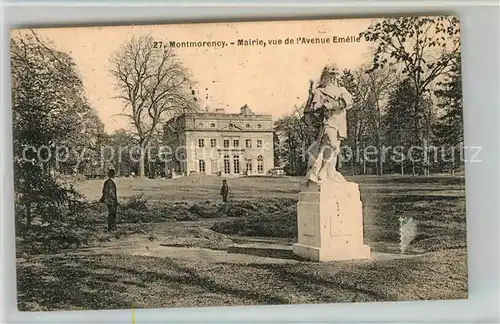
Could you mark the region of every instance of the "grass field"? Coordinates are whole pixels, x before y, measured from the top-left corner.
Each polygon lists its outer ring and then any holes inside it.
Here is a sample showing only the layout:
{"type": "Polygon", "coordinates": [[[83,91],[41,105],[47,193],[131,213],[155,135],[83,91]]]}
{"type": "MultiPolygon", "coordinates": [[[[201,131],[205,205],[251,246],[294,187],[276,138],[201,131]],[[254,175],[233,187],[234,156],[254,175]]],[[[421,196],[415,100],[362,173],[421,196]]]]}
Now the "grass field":
{"type": "MultiPolygon", "coordinates": [[[[123,198],[142,195],[149,200],[169,202],[174,201],[219,200],[221,177],[199,176],[189,176],[189,177],[166,180],[154,179],[121,178],[116,180],[119,196],[123,198]]],[[[465,192],[464,177],[440,177],[362,176],[355,177],[345,177],[350,181],[360,184],[360,189],[364,194],[403,195],[424,195],[429,194],[433,196],[464,196],[465,192]]],[[[258,199],[267,197],[296,199],[303,179],[298,177],[285,177],[281,178],[263,177],[250,177],[244,178],[227,179],[230,187],[230,198],[238,200],[245,199],[258,199]]],[[[100,197],[103,180],[90,180],[77,185],[76,188],[90,200],[96,200],[100,197]]]]}
{"type": "MultiPolygon", "coordinates": [[[[220,177],[195,177],[170,180],[116,179],[120,200],[118,232],[113,235],[104,232],[105,212],[103,206],[94,203],[97,219],[96,240],[87,246],[41,255],[25,255],[18,259],[18,298],[20,310],[59,310],[215,306],[270,304],[347,302],[467,298],[465,186],[463,177],[404,177],[396,176],[347,178],[359,184],[363,206],[365,241],[379,257],[369,260],[321,263],[299,261],[287,254],[274,254],[260,247],[277,245],[288,246],[297,239],[296,202],[302,178],[250,178],[228,179],[230,189],[229,204],[221,204],[219,195],[220,177]],[[398,255],[400,216],[414,217],[418,224],[418,232],[407,255],[398,255]],[[255,249],[238,249],[244,245],[255,249]]],[[[102,181],[87,181],[76,186],[90,202],[99,198],[102,181]]]]}

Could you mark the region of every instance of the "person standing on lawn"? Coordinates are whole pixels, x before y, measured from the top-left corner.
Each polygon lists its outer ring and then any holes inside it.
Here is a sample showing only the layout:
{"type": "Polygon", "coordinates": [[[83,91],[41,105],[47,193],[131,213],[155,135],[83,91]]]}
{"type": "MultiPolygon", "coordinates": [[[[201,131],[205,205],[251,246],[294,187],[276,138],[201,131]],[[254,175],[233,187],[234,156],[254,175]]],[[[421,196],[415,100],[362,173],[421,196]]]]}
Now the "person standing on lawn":
{"type": "Polygon", "coordinates": [[[220,193],[222,197],[223,201],[224,202],[226,203],[227,202],[227,198],[229,189],[227,183],[226,179],[222,180],[222,184],[220,193]]]}
{"type": "Polygon", "coordinates": [[[116,230],[116,223],[117,201],[117,194],[116,185],[113,179],[115,175],[114,169],[110,169],[108,172],[108,179],[104,182],[102,192],[102,196],[99,202],[105,203],[107,207],[108,213],[108,231],[116,230]]]}

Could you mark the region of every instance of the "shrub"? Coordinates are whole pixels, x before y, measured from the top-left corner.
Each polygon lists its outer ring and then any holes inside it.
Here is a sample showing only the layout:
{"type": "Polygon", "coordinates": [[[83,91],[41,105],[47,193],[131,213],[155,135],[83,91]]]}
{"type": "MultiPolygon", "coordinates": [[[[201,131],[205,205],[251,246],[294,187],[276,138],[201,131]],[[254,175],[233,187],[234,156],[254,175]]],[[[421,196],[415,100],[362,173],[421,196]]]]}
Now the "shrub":
{"type": "Polygon", "coordinates": [[[276,199],[272,200],[263,200],[241,203],[238,207],[245,210],[248,215],[247,217],[235,219],[228,219],[227,221],[215,223],[211,229],[222,234],[248,236],[269,237],[292,238],[297,236],[296,209],[296,201],[289,199],[276,199]],[[243,206],[247,207],[246,210],[243,206]]]}
{"type": "Polygon", "coordinates": [[[147,200],[143,198],[143,194],[141,194],[137,196],[133,196],[129,198],[126,198],[124,202],[120,204],[123,210],[124,209],[132,209],[138,211],[148,211],[147,202],[147,200]]]}
{"type": "Polygon", "coordinates": [[[83,202],[79,202],[76,206],[68,207],[67,205],[63,205],[50,209],[50,215],[42,214],[37,217],[31,226],[24,231],[24,235],[20,241],[19,247],[22,251],[32,253],[41,253],[54,252],[62,249],[71,248],[75,248],[89,243],[95,239],[96,229],[100,227],[101,219],[100,213],[89,205],[83,202]]]}

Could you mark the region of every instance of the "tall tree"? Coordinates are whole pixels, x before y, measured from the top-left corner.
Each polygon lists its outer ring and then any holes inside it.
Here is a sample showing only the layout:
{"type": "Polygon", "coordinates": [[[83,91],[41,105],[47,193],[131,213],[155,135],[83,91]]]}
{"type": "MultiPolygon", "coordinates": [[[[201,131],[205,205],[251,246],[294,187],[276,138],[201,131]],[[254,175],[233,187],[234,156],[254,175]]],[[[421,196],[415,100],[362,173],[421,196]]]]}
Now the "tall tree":
{"type": "Polygon", "coordinates": [[[377,158],[375,165],[378,175],[383,173],[384,152],[383,148],[384,142],[384,130],[382,124],[389,93],[394,87],[398,79],[398,73],[391,67],[375,70],[370,70],[367,66],[362,66],[354,71],[345,70],[341,77],[341,83],[353,96],[353,107],[347,112],[348,132],[348,137],[345,142],[350,148],[352,161],[351,165],[352,173],[356,174],[354,160],[362,162],[363,173],[366,173],[366,160],[362,152],[368,146],[372,146],[376,148],[377,158]]]}
{"type": "Polygon", "coordinates": [[[102,155],[103,163],[105,162],[116,170],[116,174],[119,176],[129,175],[133,172],[136,173],[138,167],[136,162],[139,156],[139,152],[136,150],[137,144],[134,134],[132,134],[128,131],[124,129],[119,129],[108,135],[106,137],[102,144],[102,155]]]}
{"type": "Polygon", "coordinates": [[[274,129],[273,134],[273,138],[274,158],[274,167],[283,167],[285,162],[286,161],[283,161],[284,152],[282,144],[282,139],[276,129],[274,129]]]}
{"type": "Polygon", "coordinates": [[[16,35],[11,39],[10,45],[12,80],[12,93],[14,164],[14,187],[16,195],[16,216],[21,215],[26,229],[30,229],[33,218],[42,216],[44,222],[51,223],[60,215],[57,208],[79,197],[75,191],[65,187],[56,181],[51,172],[58,162],[56,156],[58,148],[69,141],[75,143],[82,133],[82,118],[90,109],[84,94],[82,81],[71,57],[65,53],[58,51],[47,41],[41,39],[35,32],[16,35]]]}
{"type": "Polygon", "coordinates": [[[349,152],[340,152],[344,155],[348,155],[347,157],[350,161],[352,175],[357,174],[356,165],[356,161],[360,162],[361,160],[359,152],[359,147],[363,145],[363,140],[366,128],[365,105],[367,94],[369,89],[365,85],[364,80],[360,76],[357,71],[344,70],[341,76],[341,85],[347,89],[353,96],[353,107],[347,111],[347,138],[344,140],[343,145],[344,149],[348,148],[349,152]]]}
{"type": "Polygon", "coordinates": [[[414,124],[410,122],[415,118],[413,108],[413,99],[415,101],[413,84],[410,79],[405,79],[399,84],[390,96],[388,106],[387,113],[384,118],[384,125],[386,129],[386,138],[387,142],[392,148],[393,157],[391,155],[391,160],[395,165],[399,165],[401,175],[405,173],[405,163],[407,155],[407,148],[412,145],[414,130],[414,124]]]}
{"type": "MultiPolygon", "coordinates": [[[[365,31],[360,34],[368,41],[378,44],[375,50],[373,61],[373,69],[382,68],[388,64],[398,63],[403,65],[402,71],[413,84],[415,97],[422,98],[437,79],[450,70],[452,59],[460,49],[460,37],[459,18],[452,16],[438,16],[434,17],[409,17],[389,18],[375,22],[365,31]]],[[[424,120],[428,117],[421,104],[422,100],[413,100],[415,114],[415,134],[422,147],[431,130],[423,125],[430,124],[424,120]]]]}
{"type": "Polygon", "coordinates": [[[454,174],[455,170],[461,166],[462,162],[459,157],[462,149],[463,139],[463,113],[462,90],[461,57],[458,52],[453,62],[452,67],[445,80],[439,83],[435,94],[438,99],[438,107],[442,110],[442,114],[438,119],[435,130],[438,139],[438,143],[444,150],[445,163],[449,165],[451,173],[454,174]]]}
{"type": "Polygon", "coordinates": [[[172,48],[155,48],[154,39],[150,36],[144,37],[134,37],[123,45],[119,51],[110,58],[113,65],[111,72],[117,80],[117,87],[120,93],[119,97],[125,105],[123,116],[128,117],[136,132],[140,148],[139,176],[145,176],[145,161],[147,148],[156,131],[160,131],[161,121],[166,117],[172,117],[185,111],[199,108],[189,91],[190,82],[188,72],[182,65],[172,48]]]}
{"type": "MultiPolygon", "coordinates": [[[[419,99],[415,94],[416,91],[412,81],[407,78],[397,84],[396,88],[390,94],[388,103],[387,112],[383,119],[383,126],[386,131],[386,142],[391,150],[390,161],[399,166],[401,174],[405,174],[405,166],[408,165],[412,167],[412,172],[415,176],[417,163],[423,160],[424,155],[419,144],[419,139],[415,136],[416,130],[413,121],[417,113],[415,110],[416,105],[413,101],[419,99]]],[[[430,103],[425,100],[420,99],[422,101],[419,105],[428,111],[430,103]]]]}
{"type": "Polygon", "coordinates": [[[163,175],[165,171],[166,154],[168,152],[162,149],[162,145],[164,138],[164,134],[158,130],[151,136],[150,143],[151,144],[146,153],[146,162],[147,168],[146,173],[149,178],[154,178],[159,175],[163,175]]]}
{"type": "Polygon", "coordinates": [[[301,118],[303,109],[295,107],[292,114],[284,116],[276,121],[274,127],[275,136],[279,141],[279,146],[275,149],[276,159],[281,162],[286,173],[292,175],[304,175],[307,167],[307,150],[306,131],[305,126],[301,118]]]}
{"type": "Polygon", "coordinates": [[[372,131],[373,142],[377,150],[377,165],[376,163],[377,174],[382,175],[384,171],[385,152],[384,147],[384,129],[382,125],[385,107],[390,93],[394,88],[399,78],[396,69],[389,66],[375,70],[368,70],[366,73],[367,82],[369,89],[366,103],[369,108],[367,113],[369,120],[368,122],[372,131]]]}
{"type": "Polygon", "coordinates": [[[67,138],[66,144],[69,149],[67,150],[60,150],[60,156],[65,155],[65,157],[56,167],[58,172],[67,174],[68,173],[72,174],[77,173],[81,174],[90,168],[92,163],[97,163],[99,157],[101,145],[104,143],[106,137],[106,133],[104,129],[104,124],[95,110],[88,106],[85,112],[79,112],[80,119],[77,126],[79,128],[75,135],[67,138]]]}

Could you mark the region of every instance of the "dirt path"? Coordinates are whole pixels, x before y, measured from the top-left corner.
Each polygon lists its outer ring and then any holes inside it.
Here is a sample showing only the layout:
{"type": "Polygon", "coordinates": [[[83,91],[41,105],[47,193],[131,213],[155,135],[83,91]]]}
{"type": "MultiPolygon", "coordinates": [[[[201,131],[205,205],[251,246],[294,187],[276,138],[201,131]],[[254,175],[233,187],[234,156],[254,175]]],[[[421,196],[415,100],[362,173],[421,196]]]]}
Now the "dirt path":
{"type": "Polygon", "coordinates": [[[320,263],[295,260],[291,248],[291,243],[284,239],[226,236],[209,229],[216,220],[156,224],[151,232],[146,234],[135,234],[84,248],[57,254],[34,256],[24,260],[18,258],[19,287],[19,309],[33,311],[144,308],[223,306],[383,301],[429,299],[454,299],[467,297],[466,250],[462,249],[425,253],[425,255],[404,255],[388,252],[373,252],[371,260],[362,260],[320,263]]]}
{"type": "MultiPolygon", "coordinates": [[[[135,234],[107,242],[101,242],[92,246],[76,250],[75,253],[114,254],[166,258],[181,260],[212,263],[251,264],[281,264],[306,262],[294,256],[292,249],[293,242],[289,239],[234,236],[227,236],[209,229],[216,222],[220,219],[210,219],[210,220],[161,223],[156,224],[152,232],[148,234],[135,234]]],[[[378,247],[372,253],[372,260],[386,260],[413,257],[421,255],[421,253],[415,253],[403,255],[394,249],[382,251],[378,247]]]]}

